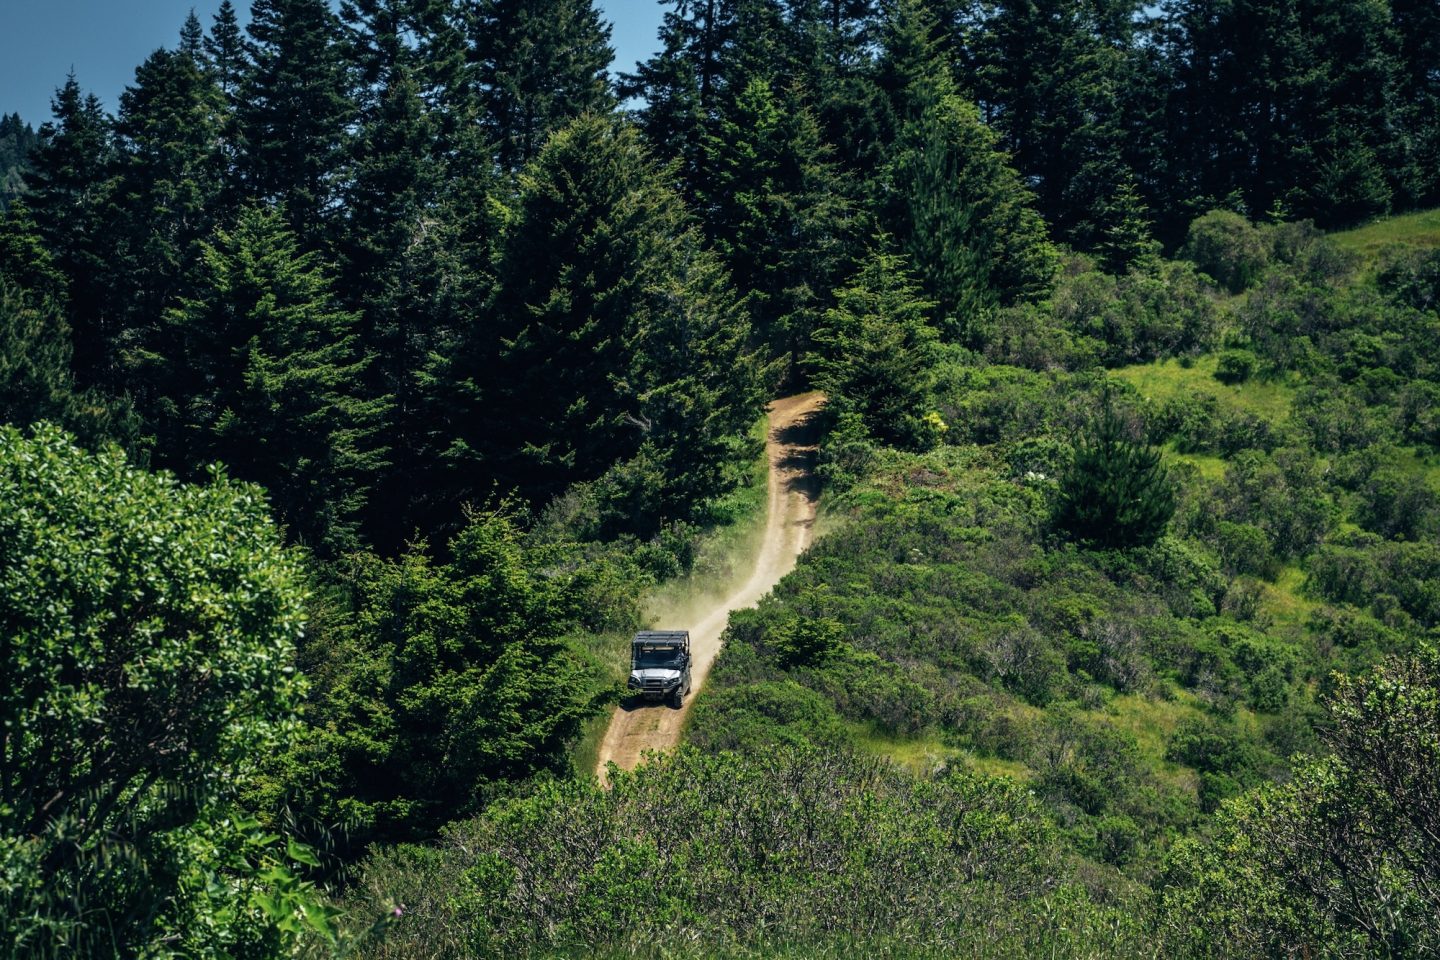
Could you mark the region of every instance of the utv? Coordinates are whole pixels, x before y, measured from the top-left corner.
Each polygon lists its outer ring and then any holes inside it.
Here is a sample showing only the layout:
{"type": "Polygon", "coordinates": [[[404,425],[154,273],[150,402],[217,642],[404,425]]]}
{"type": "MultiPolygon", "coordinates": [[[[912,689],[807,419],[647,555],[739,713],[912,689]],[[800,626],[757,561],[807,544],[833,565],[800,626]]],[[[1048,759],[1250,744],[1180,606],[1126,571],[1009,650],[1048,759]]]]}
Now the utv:
{"type": "Polygon", "coordinates": [[[689,631],[644,631],[636,634],[632,642],[632,669],[628,683],[629,690],[649,701],[669,700],[671,705],[678,708],[691,689],[691,658],[689,631]]]}

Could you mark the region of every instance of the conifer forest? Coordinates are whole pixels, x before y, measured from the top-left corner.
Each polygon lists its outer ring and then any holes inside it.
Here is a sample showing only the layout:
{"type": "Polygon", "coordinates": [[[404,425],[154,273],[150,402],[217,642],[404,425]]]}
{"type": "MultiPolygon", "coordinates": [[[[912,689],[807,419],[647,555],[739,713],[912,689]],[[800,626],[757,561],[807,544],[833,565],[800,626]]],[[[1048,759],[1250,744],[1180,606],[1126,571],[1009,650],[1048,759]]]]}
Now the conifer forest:
{"type": "Polygon", "coordinates": [[[192,14],[141,64],[112,107],[86,87],[86,63],[55,79],[50,117],[21,117],[0,91],[0,958],[1131,958],[1440,958],[1440,0],[666,0],[653,56],[618,63],[612,27],[596,0],[254,0],[247,12],[225,0],[212,20],[192,14]],[[692,631],[697,653],[690,695],[647,705],[630,682],[632,636],[649,628],[692,631]]]}

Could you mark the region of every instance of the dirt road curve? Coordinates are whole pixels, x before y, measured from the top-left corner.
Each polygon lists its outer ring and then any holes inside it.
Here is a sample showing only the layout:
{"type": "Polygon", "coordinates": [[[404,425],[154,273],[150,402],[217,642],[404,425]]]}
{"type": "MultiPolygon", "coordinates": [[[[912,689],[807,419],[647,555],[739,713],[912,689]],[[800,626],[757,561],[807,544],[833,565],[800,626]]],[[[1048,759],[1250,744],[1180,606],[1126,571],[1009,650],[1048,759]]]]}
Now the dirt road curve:
{"type": "MultiPolygon", "coordinates": [[[[816,392],[777,400],[769,407],[770,429],[766,447],[770,464],[767,523],[750,577],[736,591],[689,623],[658,623],[656,629],[689,629],[694,655],[692,678],[694,693],[699,691],[721,646],[721,638],[731,610],[752,606],[794,567],[797,557],[810,544],[815,516],[813,461],[816,440],[813,420],[822,398],[816,392]]],[[[608,762],[614,762],[623,769],[633,769],[648,751],[666,750],[675,746],[694,697],[692,692],[678,711],[665,704],[626,703],[616,709],[599,751],[597,774],[604,781],[608,762]]]]}

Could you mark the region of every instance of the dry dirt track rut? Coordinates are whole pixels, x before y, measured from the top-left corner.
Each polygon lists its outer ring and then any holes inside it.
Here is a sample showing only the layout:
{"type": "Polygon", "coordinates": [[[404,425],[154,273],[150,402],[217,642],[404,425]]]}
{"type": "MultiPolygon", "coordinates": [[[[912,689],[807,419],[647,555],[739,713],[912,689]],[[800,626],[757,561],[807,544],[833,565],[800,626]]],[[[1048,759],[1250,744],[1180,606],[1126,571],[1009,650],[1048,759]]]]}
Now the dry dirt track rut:
{"type": "Polygon", "coordinates": [[[692,694],[678,711],[665,704],[626,703],[616,709],[602,742],[596,771],[603,783],[610,761],[625,769],[633,769],[648,751],[662,751],[675,747],[696,692],[700,690],[721,647],[721,638],[731,611],[752,606],[795,566],[796,560],[811,542],[816,506],[816,490],[813,473],[816,437],[815,417],[823,398],[816,392],[776,400],[770,405],[767,450],[769,466],[767,521],[749,577],[733,593],[697,616],[693,623],[656,623],[657,629],[689,629],[694,657],[692,668],[692,694]]]}

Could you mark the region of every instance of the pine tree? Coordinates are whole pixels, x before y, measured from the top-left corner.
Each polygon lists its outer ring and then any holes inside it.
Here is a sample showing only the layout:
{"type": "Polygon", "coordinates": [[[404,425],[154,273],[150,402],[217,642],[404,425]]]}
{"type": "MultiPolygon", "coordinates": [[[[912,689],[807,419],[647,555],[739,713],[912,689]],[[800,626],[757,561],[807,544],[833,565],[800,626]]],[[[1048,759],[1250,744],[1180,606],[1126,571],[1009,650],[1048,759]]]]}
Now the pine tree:
{"type": "Polygon", "coordinates": [[[237,13],[231,0],[223,0],[214,17],[210,31],[203,41],[203,49],[218,86],[228,100],[238,95],[249,66],[243,33],[239,25],[237,13]]]}
{"type": "Polygon", "coordinates": [[[636,65],[634,74],[622,74],[619,90],[622,99],[641,98],[645,106],[636,114],[639,124],[655,154],[679,160],[682,180],[687,185],[687,197],[693,199],[704,179],[705,141],[725,89],[726,75],[724,53],[734,39],[736,24],[733,0],[663,0],[671,8],[664,15],[660,32],[661,50],[649,60],[636,65]]]}
{"type": "Polygon", "coordinates": [[[1391,31],[1398,41],[1394,97],[1399,106],[1397,112],[1408,149],[1401,180],[1405,192],[1400,199],[1413,206],[1432,206],[1440,202],[1440,71],[1436,65],[1440,63],[1440,5],[1432,0],[1391,0],[1391,31]]]}
{"type": "Polygon", "coordinates": [[[1104,200],[1097,219],[1105,225],[1094,247],[1106,269],[1117,274],[1125,272],[1134,264],[1159,257],[1161,246],[1154,238],[1151,219],[1132,179],[1123,178],[1113,194],[1104,200]]]}
{"type": "Polygon", "coordinates": [[[1171,13],[1170,65],[1177,80],[1169,114],[1179,209],[1192,217],[1238,196],[1247,214],[1258,219],[1279,203],[1294,216],[1327,224],[1344,223],[1388,208],[1395,188],[1395,171],[1404,169],[1402,147],[1393,134],[1402,124],[1393,92],[1398,68],[1386,9],[1362,0],[1241,0],[1228,4],[1187,0],[1177,3],[1171,13]]]}
{"type": "Polygon", "coordinates": [[[349,96],[346,66],[341,55],[339,22],[325,0],[254,0],[249,27],[251,69],[246,73],[239,104],[239,127],[242,143],[240,165],[246,190],[253,197],[283,204],[294,230],[308,249],[324,247],[334,217],[347,130],[356,113],[349,96]]]}
{"type": "MultiPolygon", "coordinates": [[[[418,77],[425,74],[422,51],[428,29],[411,4],[389,0],[363,0],[347,10],[360,65],[362,116],[346,176],[345,205],[348,212],[340,248],[343,302],[361,316],[357,332],[364,351],[373,357],[365,375],[370,392],[394,399],[381,437],[392,453],[391,466],[377,481],[376,509],[367,516],[367,528],[375,542],[386,549],[402,546],[439,491],[429,433],[432,416],[424,380],[426,366],[463,315],[471,310],[473,248],[489,243],[488,229],[466,229],[449,192],[468,179],[482,178],[490,160],[451,149],[442,131],[449,120],[427,105],[418,77]]],[[[487,193],[464,201],[485,207],[487,193]]]]}
{"type": "Polygon", "coordinates": [[[110,177],[112,153],[111,122],[94,95],[84,96],[73,74],[52,100],[54,119],[41,127],[39,145],[34,154],[27,199],[45,243],[66,283],[65,302],[75,341],[74,365],[77,379],[83,385],[113,382],[118,319],[108,311],[114,306],[105,281],[110,250],[102,216],[114,187],[110,177]]]}
{"type": "Polygon", "coordinates": [[[104,213],[113,239],[104,276],[120,343],[119,363],[124,390],[146,396],[150,386],[131,377],[136,352],[146,353],[167,348],[159,341],[163,311],[185,290],[203,240],[213,231],[223,185],[222,133],[225,120],[222,96],[208,72],[191,55],[158,50],[137,69],[135,83],[122,93],[116,128],[115,174],[117,190],[104,213]]]}
{"type": "Polygon", "coordinates": [[[615,507],[648,527],[690,515],[735,482],[734,454],[761,405],[755,362],[740,349],[750,336],[746,316],[691,224],[680,198],[668,188],[634,130],[608,117],[584,117],[555,136],[526,170],[499,266],[498,329],[479,324],[469,330],[444,376],[462,389],[450,407],[461,465],[482,483],[487,475],[541,503],[576,481],[596,481],[613,466],[631,463],[630,479],[616,478],[612,500],[619,505],[640,494],[653,497],[658,514],[615,507]],[[656,463],[673,471],[655,479],[656,463]]]}
{"type": "Polygon", "coordinates": [[[63,304],[66,288],[66,279],[45,244],[42,231],[25,200],[18,200],[0,215],[0,274],[17,287],[58,304],[63,304]]]}
{"type": "Polygon", "coordinates": [[[854,276],[837,294],[837,305],[828,311],[814,337],[816,346],[808,359],[815,386],[827,394],[827,413],[836,417],[857,413],[873,436],[899,446],[924,446],[936,439],[937,420],[927,416],[934,380],[938,337],[926,316],[935,305],[924,298],[901,257],[885,250],[888,240],[882,237],[854,276]]]}
{"type": "Polygon", "coordinates": [[[65,280],[42,243],[40,231],[24,202],[18,201],[0,217],[0,421],[19,425],[46,419],[75,432],[86,445],[117,441],[134,447],[138,424],[127,404],[92,391],[78,392],[72,374],[72,337],[64,312],[65,280]]]}
{"type": "Polygon", "coordinates": [[[4,210],[12,200],[20,196],[25,190],[25,177],[30,168],[30,155],[38,144],[38,136],[30,125],[22,121],[18,113],[0,115],[0,211],[4,210]]]}
{"type": "Polygon", "coordinates": [[[1135,12],[1126,0],[1002,0],[978,25],[974,34],[976,95],[987,118],[1002,134],[1001,141],[1018,171],[1035,192],[1037,206],[1058,237],[1084,250],[1094,249],[1116,225],[1106,215],[1120,212],[1114,201],[1135,178],[1127,162],[1127,140],[1124,119],[1130,103],[1133,61],[1126,53],[1134,46],[1135,12]]]}
{"type": "Polygon", "coordinates": [[[71,389],[70,367],[71,347],[69,332],[62,313],[53,301],[25,290],[0,272],[0,422],[23,426],[44,419],[64,421],[68,412],[71,389]]]}
{"type": "Polygon", "coordinates": [[[795,74],[791,84],[806,88],[822,141],[834,150],[837,163],[846,170],[863,173],[863,159],[878,138],[867,93],[878,24],[873,0],[786,0],[787,22],[795,74]]]}
{"type": "Polygon", "coordinates": [[[697,201],[707,232],[724,258],[738,289],[750,295],[757,334],[767,343],[771,356],[798,360],[808,349],[808,336],[838,283],[850,269],[858,211],[821,140],[817,123],[796,89],[778,96],[768,80],[752,79],[729,108],[721,113],[715,133],[706,138],[706,182],[697,201]]]}
{"type": "Polygon", "coordinates": [[[202,464],[217,459],[230,465],[235,476],[257,482],[268,490],[276,515],[288,526],[291,537],[331,556],[356,544],[356,521],[374,476],[384,465],[385,452],[376,444],[376,431],[389,401],[369,397],[362,383],[367,359],[357,353],[354,331],[356,317],[337,308],[328,276],[313,253],[303,252],[280,211],[254,206],[243,210],[233,230],[221,231],[205,247],[197,291],[167,316],[184,351],[173,359],[169,377],[176,413],[184,426],[183,442],[160,453],[188,459],[178,465],[194,473],[202,464]]]}
{"type": "Polygon", "coordinates": [[[192,8],[182,26],[180,34],[180,41],[176,51],[181,55],[189,58],[198,65],[204,65],[204,30],[198,17],[192,8]]]}
{"type": "Polygon", "coordinates": [[[0,216],[0,422],[23,425],[42,419],[64,420],[72,390],[70,364],[72,353],[70,333],[61,308],[65,281],[43,244],[33,217],[23,201],[18,201],[0,216]]]}
{"type": "Polygon", "coordinates": [[[610,29],[590,0],[480,0],[473,21],[471,41],[484,127],[495,146],[501,167],[516,170],[535,155],[548,135],[579,115],[609,111],[615,104],[607,72],[615,54],[610,45],[610,29]]]}
{"type": "Polygon", "coordinates": [[[887,193],[882,196],[884,221],[916,269],[928,297],[936,301],[942,328],[952,338],[964,342],[974,338],[977,320],[992,306],[1010,304],[1042,295],[1050,288],[1059,260],[1046,235],[1045,225],[1031,205],[1033,198],[999,150],[994,133],[981,122],[976,107],[948,94],[903,127],[886,171],[887,193]]]}
{"type": "Polygon", "coordinates": [[[880,137],[873,149],[880,149],[894,141],[905,124],[917,121],[940,100],[958,93],[940,42],[940,26],[931,9],[921,0],[897,0],[884,18],[879,55],[873,66],[870,78],[870,107],[880,137]]]}
{"type": "Polygon", "coordinates": [[[1100,549],[1121,549],[1149,545],[1163,535],[1175,508],[1174,489],[1158,451],[1133,437],[1131,429],[1115,408],[1111,394],[1107,388],[1099,412],[1082,433],[1074,451],[1073,459],[1061,478],[1059,497],[1053,518],[1056,526],[1077,542],[1100,549]]]}

